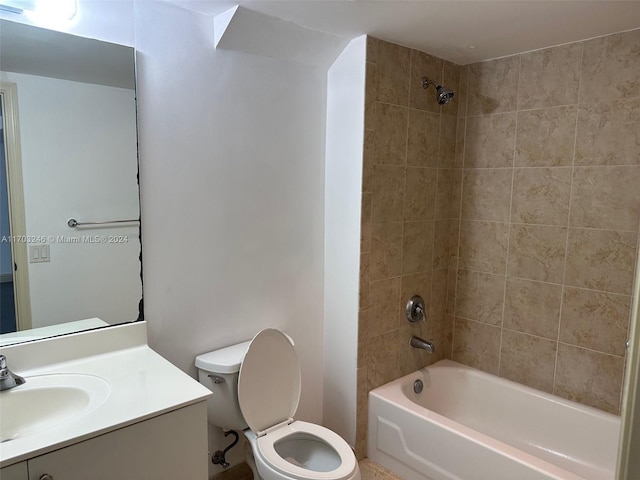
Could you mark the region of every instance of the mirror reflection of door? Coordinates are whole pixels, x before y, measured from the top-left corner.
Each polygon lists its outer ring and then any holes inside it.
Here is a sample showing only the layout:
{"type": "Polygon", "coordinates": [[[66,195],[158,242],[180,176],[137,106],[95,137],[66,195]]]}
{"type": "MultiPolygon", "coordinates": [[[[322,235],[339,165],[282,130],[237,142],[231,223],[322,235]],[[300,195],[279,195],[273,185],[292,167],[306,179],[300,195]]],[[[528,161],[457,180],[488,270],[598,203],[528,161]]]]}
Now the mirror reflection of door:
{"type": "Polygon", "coordinates": [[[0,284],[1,293],[0,302],[0,334],[23,330],[31,328],[31,317],[26,242],[12,241],[17,237],[26,236],[25,215],[19,128],[17,89],[16,84],[0,81],[0,153],[1,157],[0,174],[0,284]]]}
{"type": "MultiPolygon", "coordinates": [[[[13,263],[10,238],[11,236],[9,217],[9,207],[7,174],[4,136],[5,132],[3,126],[4,120],[4,116],[0,116],[0,231],[0,333],[8,333],[17,330],[14,294],[13,271],[13,263]]],[[[2,103],[2,96],[0,96],[0,112],[3,112],[2,103]]]]}

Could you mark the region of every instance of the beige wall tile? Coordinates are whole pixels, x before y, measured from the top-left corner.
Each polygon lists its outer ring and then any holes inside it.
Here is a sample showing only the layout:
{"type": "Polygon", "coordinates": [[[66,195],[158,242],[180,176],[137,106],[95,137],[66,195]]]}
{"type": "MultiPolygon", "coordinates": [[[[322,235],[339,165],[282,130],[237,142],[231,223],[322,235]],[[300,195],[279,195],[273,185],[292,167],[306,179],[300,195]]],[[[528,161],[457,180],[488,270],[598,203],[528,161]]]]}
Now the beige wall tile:
{"type": "Polygon", "coordinates": [[[620,394],[622,386],[622,378],[624,366],[624,358],[596,352],[560,343],[558,349],[554,394],[619,415],[620,405],[620,394]]]}
{"type": "Polygon", "coordinates": [[[469,66],[467,65],[461,67],[460,73],[459,92],[456,92],[457,96],[458,110],[458,116],[462,117],[467,115],[468,86],[469,70],[469,66]]]}
{"type": "Polygon", "coordinates": [[[438,158],[440,127],[440,116],[433,113],[418,110],[410,109],[409,114],[408,137],[406,140],[407,158],[407,166],[430,167],[437,167],[439,162],[438,158]]]}
{"type": "Polygon", "coordinates": [[[368,414],[368,393],[370,389],[368,380],[367,367],[357,368],[356,374],[357,376],[357,404],[356,413],[357,417],[356,420],[357,424],[366,423],[368,414]]]}
{"type": "Polygon", "coordinates": [[[493,374],[498,374],[499,368],[499,361],[501,328],[484,323],[477,322],[456,317],[454,329],[453,360],[493,374]]]}
{"type": "Polygon", "coordinates": [[[373,192],[373,178],[375,143],[375,131],[366,130],[364,133],[363,158],[363,168],[362,191],[365,192],[373,192]]]}
{"type": "Polygon", "coordinates": [[[394,379],[399,377],[398,348],[397,349],[399,332],[397,329],[387,333],[373,337],[369,340],[368,357],[366,364],[368,381],[370,388],[375,388],[389,382],[394,379]]]}
{"type": "Polygon", "coordinates": [[[572,171],[571,167],[556,167],[552,168],[517,168],[514,173],[513,196],[511,215],[511,222],[552,225],[567,225],[569,214],[569,204],[571,189],[572,171]]]}
{"type": "Polygon", "coordinates": [[[464,164],[465,168],[513,167],[516,123],[516,112],[502,114],[467,117],[466,126],[464,164]]]}
{"type": "MultiPolygon", "coordinates": [[[[435,269],[452,267],[456,267],[455,258],[457,252],[451,251],[454,244],[452,241],[452,235],[457,235],[459,221],[456,219],[443,219],[435,221],[434,244],[433,267],[435,269]]],[[[457,248],[457,244],[454,246],[457,248]]]]}
{"type": "Polygon", "coordinates": [[[518,279],[507,277],[503,326],[508,329],[556,340],[558,335],[558,329],[562,297],[562,285],[518,279]]]}
{"type": "Polygon", "coordinates": [[[455,291],[457,287],[457,275],[458,269],[453,267],[447,269],[448,273],[447,278],[447,297],[446,301],[445,310],[446,315],[453,316],[455,311],[455,291]]]}
{"type": "Polygon", "coordinates": [[[461,193],[461,183],[462,169],[438,169],[435,217],[439,219],[450,218],[455,218],[459,217],[461,193]]]}
{"type": "Polygon", "coordinates": [[[402,259],[402,270],[403,274],[415,273],[432,269],[433,255],[433,243],[435,226],[433,221],[426,221],[422,222],[404,222],[403,244],[402,259]]]}
{"type": "Polygon", "coordinates": [[[509,229],[508,224],[504,223],[473,221],[462,221],[460,227],[459,268],[497,274],[505,274],[509,229]]]}
{"type": "Polygon", "coordinates": [[[629,323],[631,297],[623,295],[566,287],[564,291],[560,334],[559,338],[562,342],[624,357],[629,323]]]}
{"type": "Polygon", "coordinates": [[[369,282],[370,274],[370,253],[361,253],[360,258],[360,271],[359,294],[359,310],[365,310],[370,308],[370,280],[369,282]]]}
{"type": "Polygon", "coordinates": [[[448,269],[438,269],[432,271],[432,286],[430,307],[428,315],[429,321],[442,322],[446,314],[448,283],[448,269]]]}
{"type": "Polygon", "coordinates": [[[516,147],[515,162],[516,166],[559,166],[572,165],[573,158],[577,111],[576,105],[518,112],[517,117],[516,147]]]}
{"type": "Polygon", "coordinates": [[[443,115],[456,116],[458,115],[458,104],[459,92],[460,78],[462,67],[461,66],[448,61],[443,61],[443,80],[442,85],[454,91],[454,96],[444,107],[443,105],[441,111],[443,115]]]}
{"type": "Polygon", "coordinates": [[[580,105],[578,109],[578,115],[575,165],[636,165],[640,163],[640,130],[637,126],[640,122],[640,98],[606,103],[580,105]]]}
{"type": "Polygon", "coordinates": [[[555,362],[558,342],[504,329],[502,336],[499,376],[549,393],[553,392],[555,362]]]}
{"type": "Polygon", "coordinates": [[[455,151],[456,145],[457,123],[458,121],[456,117],[441,115],[440,143],[439,144],[439,167],[444,168],[453,168],[455,164],[455,151]]]}
{"type": "Polygon", "coordinates": [[[513,224],[511,228],[509,243],[508,276],[555,283],[562,283],[563,275],[567,236],[567,228],[563,227],[538,226],[530,225],[521,225],[513,224]]]}
{"type": "Polygon", "coordinates": [[[640,96],[640,55],[637,48],[640,43],[640,30],[634,30],[604,37],[597,38],[584,42],[584,50],[582,62],[582,72],[580,102],[604,102],[621,98],[627,98],[640,96]]]}
{"type": "Polygon", "coordinates": [[[402,223],[374,223],[372,226],[372,242],[370,280],[375,280],[392,277],[400,275],[402,267],[402,223]]]}
{"type": "Polygon", "coordinates": [[[371,224],[372,202],[372,193],[362,193],[361,220],[361,242],[360,246],[361,252],[370,252],[371,248],[371,224]]]}
{"type": "Polygon", "coordinates": [[[457,289],[455,303],[455,312],[456,316],[478,321],[498,326],[502,324],[505,287],[505,276],[462,270],[458,270],[457,277],[457,289]]]}
{"type": "Polygon", "coordinates": [[[453,336],[454,316],[450,314],[447,314],[442,322],[436,323],[437,322],[432,322],[434,334],[433,336],[436,349],[433,359],[434,363],[442,359],[452,359],[453,336]]]}
{"type": "Polygon", "coordinates": [[[638,187],[640,183],[640,166],[613,166],[609,167],[576,167],[574,171],[572,191],[571,213],[570,218],[571,226],[621,230],[637,231],[640,212],[640,198],[638,187]]]}
{"type": "Polygon", "coordinates": [[[366,62],[365,93],[365,114],[364,116],[365,130],[371,130],[375,129],[376,116],[375,115],[376,110],[377,88],[377,73],[375,64],[366,62]]]}
{"type": "Polygon", "coordinates": [[[415,168],[411,167],[406,169],[405,191],[404,204],[404,220],[409,221],[430,220],[434,219],[435,213],[437,176],[438,172],[437,169],[429,168],[415,168]]]}
{"type": "Polygon", "coordinates": [[[565,284],[573,286],[629,295],[631,291],[635,262],[636,245],[637,235],[632,232],[619,232],[613,231],[569,228],[567,259],[565,277],[565,284]]]}
{"type": "Polygon", "coordinates": [[[411,72],[410,95],[410,100],[409,104],[411,107],[436,113],[440,113],[440,105],[437,103],[435,87],[431,86],[426,90],[422,87],[422,78],[426,76],[431,80],[437,84],[442,84],[443,64],[443,60],[423,52],[415,50],[411,50],[411,72]]]}
{"type": "Polygon", "coordinates": [[[574,43],[521,54],[520,77],[518,91],[518,109],[530,109],[572,104],[577,103],[580,78],[582,47],[582,43],[574,43]]]}
{"type": "Polygon", "coordinates": [[[366,367],[369,356],[368,350],[369,352],[368,334],[367,336],[368,329],[370,310],[366,310],[360,309],[358,313],[358,338],[357,361],[357,368],[366,367]]]}
{"type": "Polygon", "coordinates": [[[378,40],[377,57],[377,73],[378,77],[377,81],[378,93],[377,99],[381,102],[390,103],[396,105],[408,106],[409,96],[409,78],[411,59],[410,49],[399,45],[380,40],[378,40]]]}
{"type": "Polygon", "coordinates": [[[398,328],[399,318],[400,312],[398,306],[401,290],[401,277],[394,277],[396,278],[386,279],[370,282],[370,296],[371,312],[368,318],[367,330],[366,334],[368,338],[379,335],[398,328]]]}
{"type": "Polygon", "coordinates": [[[366,61],[375,64],[377,61],[377,55],[378,39],[374,37],[367,35],[366,44],[366,61]]]}
{"type": "Polygon", "coordinates": [[[466,121],[467,121],[466,117],[458,117],[457,121],[456,134],[455,155],[455,159],[454,166],[457,168],[462,168],[464,165],[464,155],[465,141],[466,121]]]}
{"type": "Polygon", "coordinates": [[[374,163],[381,165],[405,165],[406,161],[407,130],[408,128],[409,110],[406,108],[377,102],[376,107],[375,144],[374,163]]]}
{"type": "Polygon", "coordinates": [[[469,115],[516,111],[520,59],[518,55],[469,65],[467,113],[469,115]]]}
{"type": "Polygon", "coordinates": [[[413,334],[428,341],[432,339],[428,334],[427,324],[424,322],[417,322],[413,324],[406,323],[399,329],[397,350],[398,348],[399,372],[399,376],[407,375],[430,364],[432,355],[422,349],[414,348],[410,346],[410,340],[413,334]]]}
{"type": "Polygon", "coordinates": [[[513,169],[473,169],[464,171],[463,178],[462,205],[462,219],[506,222],[509,221],[513,169]]]}
{"type": "Polygon", "coordinates": [[[403,275],[401,279],[402,283],[402,287],[400,299],[398,307],[399,315],[399,327],[408,324],[405,313],[406,305],[408,301],[412,296],[417,295],[421,296],[425,303],[426,312],[430,312],[431,294],[431,287],[432,271],[416,273],[415,274],[403,275]]]}
{"type": "Polygon", "coordinates": [[[460,221],[456,219],[452,219],[449,228],[449,268],[457,268],[459,263],[459,254],[460,232],[460,221]]]}
{"type": "Polygon", "coordinates": [[[403,213],[405,177],[406,169],[402,167],[375,165],[373,169],[372,218],[373,222],[382,222],[403,221],[403,213]]]}

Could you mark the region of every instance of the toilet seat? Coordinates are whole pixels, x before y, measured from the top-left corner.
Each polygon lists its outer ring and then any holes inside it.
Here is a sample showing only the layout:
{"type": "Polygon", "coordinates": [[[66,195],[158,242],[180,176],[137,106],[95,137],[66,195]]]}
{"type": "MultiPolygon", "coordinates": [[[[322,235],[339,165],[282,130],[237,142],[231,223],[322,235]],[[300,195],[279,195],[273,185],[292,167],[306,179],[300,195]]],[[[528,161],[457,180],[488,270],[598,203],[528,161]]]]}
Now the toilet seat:
{"type": "Polygon", "coordinates": [[[243,416],[249,428],[260,437],[266,430],[287,420],[293,416],[297,409],[301,390],[301,375],[299,363],[294,347],[288,337],[278,330],[274,329],[264,329],[254,337],[248,347],[239,370],[238,385],[238,402],[243,416]]]}
{"type": "Polygon", "coordinates": [[[254,456],[280,475],[298,480],[350,480],[358,469],[356,459],[350,446],[338,435],[325,427],[293,419],[300,398],[301,376],[298,359],[290,339],[277,329],[265,329],[258,333],[250,343],[241,365],[238,380],[238,400],[242,414],[255,438],[254,456]],[[304,459],[297,465],[286,459],[278,450],[288,439],[293,443],[287,447],[299,457],[309,457],[308,461],[314,465],[304,466],[304,459]]]}
{"type": "Polygon", "coordinates": [[[302,421],[295,421],[290,424],[286,424],[271,430],[267,434],[257,438],[256,443],[259,454],[268,465],[279,473],[301,480],[338,480],[351,478],[356,468],[357,463],[351,447],[338,435],[325,427],[302,421]],[[336,468],[326,471],[320,471],[298,466],[284,458],[276,451],[276,444],[290,436],[298,438],[305,438],[323,443],[335,453],[339,464],[336,468]]]}

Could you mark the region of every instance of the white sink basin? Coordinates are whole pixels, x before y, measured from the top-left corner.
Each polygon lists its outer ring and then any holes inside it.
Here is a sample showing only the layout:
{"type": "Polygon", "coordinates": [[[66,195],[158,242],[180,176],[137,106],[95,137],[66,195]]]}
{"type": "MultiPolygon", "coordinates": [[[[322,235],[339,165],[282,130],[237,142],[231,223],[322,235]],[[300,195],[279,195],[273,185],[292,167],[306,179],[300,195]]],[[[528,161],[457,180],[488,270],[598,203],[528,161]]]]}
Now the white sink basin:
{"type": "Polygon", "coordinates": [[[109,384],[103,379],[96,376],[80,374],[52,374],[29,377],[25,377],[26,383],[12,389],[0,392],[0,442],[4,442],[41,433],[62,423],[66,425],[79,419],[90,413],[100,406],[108,397],[110,393],[109,384]]]}

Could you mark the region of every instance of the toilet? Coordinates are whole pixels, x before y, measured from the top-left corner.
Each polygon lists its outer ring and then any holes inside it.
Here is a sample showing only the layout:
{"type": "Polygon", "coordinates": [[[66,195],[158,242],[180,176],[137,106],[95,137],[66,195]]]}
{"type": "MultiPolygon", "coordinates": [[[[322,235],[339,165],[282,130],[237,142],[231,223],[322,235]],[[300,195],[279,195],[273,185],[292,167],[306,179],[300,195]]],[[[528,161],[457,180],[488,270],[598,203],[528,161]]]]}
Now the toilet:
{"type": "Polygon", "coordinates": [[[198,369],[200,382],[214,392],[207,404],[209,423],[227,430],[243,430],[249,444],[246,450],[247,462],[252,469],[255,480],[360,480],[360,473],[357,461],[351,447],[339,435],[322,426],[293,419],[300,398],[301,378],[299,362],[291,339],[279,330],[267,329],[260,331],[252,340],[197,356],[195,364],[198,369]]]}

